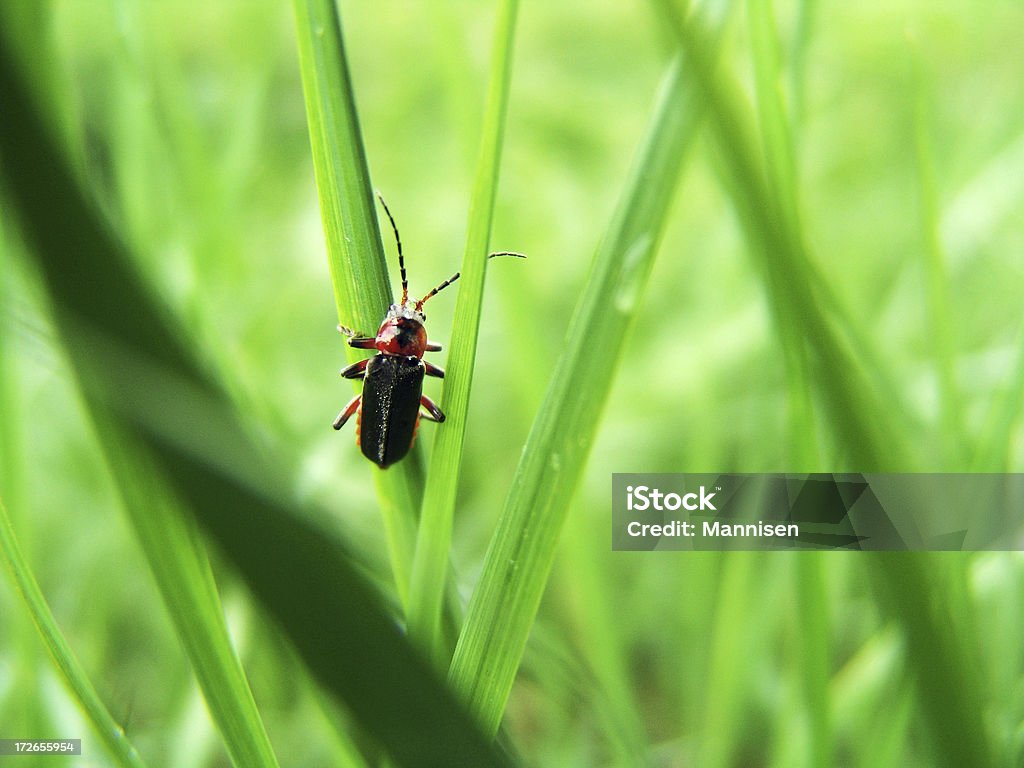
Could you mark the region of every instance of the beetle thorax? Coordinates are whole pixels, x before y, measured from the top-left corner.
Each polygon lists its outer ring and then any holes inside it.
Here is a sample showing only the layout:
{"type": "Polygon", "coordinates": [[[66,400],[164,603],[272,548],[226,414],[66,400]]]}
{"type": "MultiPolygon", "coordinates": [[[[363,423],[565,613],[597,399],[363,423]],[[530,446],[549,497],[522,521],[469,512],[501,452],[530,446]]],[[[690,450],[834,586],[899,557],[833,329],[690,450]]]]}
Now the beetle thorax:
{"type": "Polygon", "coordinates": [[[407,306],[392,305],[385,319],[378,330],[375,341],[376,348],[384,354],[406,356],[422,357],[425,351],[427,342],[427,334],[424,326],[425,316],[407,306]]]}

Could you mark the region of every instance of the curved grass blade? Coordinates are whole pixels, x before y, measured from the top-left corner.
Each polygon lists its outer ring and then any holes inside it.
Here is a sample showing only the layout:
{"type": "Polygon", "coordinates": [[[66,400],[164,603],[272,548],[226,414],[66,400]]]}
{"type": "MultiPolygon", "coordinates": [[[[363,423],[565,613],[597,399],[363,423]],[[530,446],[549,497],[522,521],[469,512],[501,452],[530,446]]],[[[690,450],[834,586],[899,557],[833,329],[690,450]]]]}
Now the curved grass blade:
{"type": "Polygon", "coordinates": [[[444,429],[437,431],[426,487],[414,561],[409,620],[410,635],[436,659],[441,655],[441,621],[452,532],[455,498],[460,472],[473,368],[475,358],[493,212],[498,182],[502,144],[508,106],[517,0],[504,0],[499,7],[491,63],[491,75],[483,126],[483,133],[470,209],[470,219],[452,328],[451,341],[442,402],[447,417],[444,429]]]}
{"type": "Polygon", "coordinates": [[[802,662],[799,670],[806,716],[810,725],[810,752],[813,765],[833,765],[833,708],[829,686],[832,666],[831,627],[829,612],[829,598],[826,586],[826,552],[802,552],[796,554],[794,569],[796,582],[795,593],[804,628],[798,634],[797,653],[802,662]]]}
{"type": "Polygon", "coordinates": [[[934,764],[950,768],[967,765],[983,768],[996,765],[986,730],[985,713],[986,696],[981,682],[984,678],[975,643],[964,621],[952,618],[972,613],[966,602],[965,572],[960,554],[945,557],[926,552],[871,553],[870,572],[882,602],[905,635],[907,643],[907,663],[915,678],[918,703],[934,741],[934,764]],[[964,600],[958,605],[957,596],[964,600]]]}
{"type": "Polygon", "coordinates": [[[587,639],[578,644],[576,661],[585,666],[594,679],[594,693],[590,695],[609,754],[608,765],[651,766],[660,764],[650,753],[647,724],[643,712],[643,695],[634,686],[633,624],[622,621],[620,604],[606,598],[614,589],[620,573],[612,559],[615,554],[607,550],[607,529],[598,526],[584,525],[573,529],[573,535],[564,538],[559,550],[560,563],[556,566],[554,579],[564,584],[570,595],[567,601],[578,621],[577,637],[587,639]],[[558,570],[572,575],[564,582],[559,581],[558,570]]]}
{"type": "MultiPolygon", "coordinates": [[[[766,161],[767,179],[781,213],[787,217],[790,228],[795,232],[801,227],[792,134],[782,101],[780,66],[770,0],[759,2],[748,0],[747,6],[750,23],[759,121],[766,161]]],[[[783,316],[778,319],[786,332],[779,334],[786,362],[787,387],[792,423],[789,444],[794,454],[791,459],[795,469],[814,470],[818,454],[810,381],[809,362],[799,329],[791,327],[789,318],[783,316]]]]}
{"type": "Polygon", "coordinates": [[[833,427],[840,435],[854,467],[879,467],[878,458],[896,451],[895,439],[862,415],[873,412],[875,400],[860,363],[840,337],[824,311],[818,292],[824,289],[792,219],[780,207],[780,201],[773,195],[751,132],[754,121],[737,80],[716,66],[716,50],[710,33],[694,20],[683,21],[667,0],[660,0],[677,38],[693,64],[694,77],[707,101],[714,135],[726,163],[727,189],[732,197],[752,253],[756,260],[782,336],[800,334],[799,344],[806,344],[811,355],[813,379],[822,391],[833,427]]]}
{"type": "MultiPolygon", "coordinates": [[[[908,467],[905,448],[898,442],[894,429],[884,427],[874,415],[881,412],[860,358],[842,341],[835,317],[829,317],[831,290],[809,256],[801,234],[779,210],[761,171],[761,165],[746,127],[754,123],[743,107],[741,85],[715,65],[716,48],[711,35],[689,19],[685,21],[672,10],[668,14],[677,38],[694,63],[694,75],[707,101],[711,122],[728,163],[729,187],[755,256],[760,260],[769,295],[777,305],[779,313],[795,313],[815,363],[812,372],[851,465],[861,472],[908,467]]],[[[942,561],[928,553],[903,553],[873,559],[879,591],[893,590],[887,604],[908,639],[908,654],[940,758],[948,765],[968,764],[985,766],[993,764],[980,704],[985,699],[980,676],[969,671],[977,668],[977,648],[964,638],[966,625],[949,621],[951,616],[971,615],[971,611],[949,611],[945,594],[928,588],[942,561]]]]}
{"type": "Polygon", "coordinates": [[[530,434],[485,559],[482,576],[473,595],[448,675],[488,733],[496,732],[551,567],[559,534],[597,427],[627,331],[649,276],[667,211],[685,155],[694,138],[702,110],[680,60],[671,65],[651,127],[608,232],[596,254],[590,278],[573,316],[566,345],[530,434]]]}
{"type": "MultiPolygon", "coordinates": [[[[95,420],[118,481],[124,479],[137,516],[144,521],[151,501],[166,505],[165,521],[175,521],[182,531],[195,531],[166,498],[147,499],[144,490],[153,487],[184,500],[241,574],[255,596],[288,637],[318,681],[349,709],[364,731],[386,748],[400,765],[412,766],[504,766],[510,763],[490,746],[453,696],[404,637],[381,598],[354,566],[355,558],[335,536],[310,522],[308,511],[298,509],[266,455],[250,442],[226,396],[203,370],[164,306],[156,301],[122,243],[86,199],[60,149],[44,125],[5,46],[0,46],[0,103],[5,104],[5,119],[0,122],[0,187],[15,212],[54,309],[57,324],[95,420]],[[142,453],[140,461],[122,461],[127,453],[142,453]]],[[[274,764],[272,758],[239,759],[232,751],[233,758],[246,768],[274,764]]],[[[239,751],[258,755],[258,735],[249,733],[250,747],[239,751]]],[[[220,607],[196,606],[197,614],[207,617],[220,607]]],[[[229,703],[241,712],[248,704],[240,699],[229,703]]],[[[233,736],[226,723],[218,722],[226,739],[233,736]]]]}
{"type": "MultiPolygon", "coordinates": [[[[293,0],[300,64],[315,174],[336,306],[340,324],[364,333],[374,333],[392,301],[392,296],[367,164],[344,46],[339,15],[334,0],[293,0]]],[[[419,509],[423,491],[423,461],[420,449],[415,444],[408,458],[385,471],[373,470],[385,526],[397,593],[403,606],[407,605],[415,538],[415,512],[419,509]]],[[[350,363],[365,354],[346,346],[350,363]]]]}
{"type": "MultiPolygon", "coordinates": [[[[748,0],[747,7],[750,26],[758,112],[768,180],[774,195],[791,228],[800,232],[802,220],[792,125],[795,121],[786,111],[782,91],[782,73],[779,58],[779,42],[770,0],[748,0]]],[[[795,565],[797,576],[796,596],[807,625],[799,635],[802,663],[800,674],[806,714],[810,723],[810,748],[815,766],[832,764],[831,705],[828,686],[830,665],[827,597],[822,583],[823,569],[822,553],[806,552],[798,556],[795,565]]],[[[788,389],[793,415],[793,468],[804,472],[818,469],[820,462],[813,416],[809,363],[799,333],[783,335],[790,379],[788,389]]],[[[797,43],[797,51],[806,51],[807,41],[803,39],[797,43]]],[[[809,10],[805,2],[801,8],[801,19],[805,20],[809,10]]],[[[803,91],[803,81],[794,81],[794,90],[803,91]]],[[[801,27],[805,38],[808,29],[801,27]]]]}
{"type": "MultiPolygon", "coordinates": [[[[0,498],[16,512],[25,510],[26,474],[27,462],[24,447],[24,417],[19,378],[20,369],[18,352],[24,341],[22,329],[17,329],[13,318],[16,295],[13,252],[17,246],[6,230],[4,217],[0,214],[0,413],[4,414],[0,420],[0,498]]],[[[5,639],[14,655],[21,663],[13,665],[10,686],[10,691],[37,690],[39,681],[38,640],[28,622],[17,622],[5,639]]],[[[22,733],[45,732],[48,728],[41,701],[33,699],[18,703],[11,715],[5,717],[9,731],[22,733]]],[[[9,519],[8,525],[17,525],[24,531],[28,530],[23,524],[28,518],[23,515],[9,519]]],[[[31,553],[32,539],[23,534],[26,549],[31,553]]],[[[0,712],[10,709],[0,698],[0,712]]]]}
{"type": "Polygon", "coordinates": [[[929,123],[929,88],[919,49],[913,47],[912,51],[914,70],[914,133],[920,200],[921,223],[924,243],[927,318],[929,325],[929,339],[938,387],[941,435],[945,445],[946,464],[951,468],[959,467],[969,451],[970,438],[963,425],[962,400],[956,378],[956,330],[954,326],[946,255],[940,232],[940,205],[934,153],[929,123]]]}
{"type": "MultiPolygon", "coordinates": [[[[0,128],[0,150],[4,165],[4,190],[21,214],[27,243],[33,246],[51,293],[56,318],[68,344],[67,349],[81,381],[88,387],[100,387],[102,379],[117,376],[116,369],[101,370],[90,356],[90,343],[75,334],[89,328],[122,327],[123,342],[162,364],[182,367],[199,377],[196,367],[187,367],[188,356],[177,341],[151,346],[168,327],[160,313],[141,313],[129,324],[125,307],[145,302],[145,291],[136,273],[130,271],[105,281],[103,270],[93,271],[89,265],[108,245],[77,191],[76,181],[48,134],[19,78],[18,62],[9,58],[6,45],[0,60],[0,99],[10,110],[0,128]]],[[[276,767],[276,760],[244,675],[233,650],[206,555],[191,520],[178,513],[171,498],[164,494],[162,481],[145,464],[145,454],[115,421],[106,417],[103,406],[93,402],[93,418],[115,475],[129,516],[176,629],[184,645],[229,753],[239,765],[276,767]]]]}
{"type": "Polygon", "coordinates": [[[5,506],[0,499],[0,553],[13,583],[36,627],[54,665],[101,741],[119,766],[130,768],[144,768],[145,764],[121,727],[106,708],[60,629],[19,547],[5,506]]]}
{"type": "Polygon", "coordinates": [[[1012,453],[1012,436],[1024,409],[1024,323],[1017,333],[1017,349],[1013,367],[1008,373],[1004,390],[995,398],[990,406],[977,453],[971,465],[971,472],[1007,472],[1011,465],[1012,453]]]}
{"type": "Polygon", "coordinates": [[[742,629],[752,610],[755,591],[752,585],[754,579],[763,568],[765,553],[723,552],[722,557],[719,594],[709,636],[712,642],[707,661],[707,688],[714,693],[707,696],[702,707],[702,717],[698,749],[694,764],[709,768],[732,765],[736,745],[743,741],[739,731],[744,727],[743,706],[747,692],[744,680],[748,679],[749,671],[746,661],[749,657],[745,650],[748,639],[742,629]]]}
{"type": "Polygon", "coordinates": [[[801,128],[806,116],[807,63],[812,33],[818,13],[820,0],[800,0],[796,13],[795,27],[788,52],[790,76],[790,123],[795,146],[802,132],[801,128]]]}

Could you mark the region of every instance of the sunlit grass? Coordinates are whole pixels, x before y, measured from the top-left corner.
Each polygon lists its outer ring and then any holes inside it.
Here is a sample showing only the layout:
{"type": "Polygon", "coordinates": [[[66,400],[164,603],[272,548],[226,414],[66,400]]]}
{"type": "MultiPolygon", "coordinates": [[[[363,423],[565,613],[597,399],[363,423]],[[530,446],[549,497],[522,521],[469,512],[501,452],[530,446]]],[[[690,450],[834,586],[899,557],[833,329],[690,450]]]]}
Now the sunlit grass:
{"type": "MultiPolygon", "coordinates": [[[[1017,7],[911,3],[889,10],[815,2],[699,4],[732,10],[724,36],[681,24],[675,4],[587,8],[554,4],[520,9],[507,118],[483,128],[497,6],[411,7],[397,15],[355,4],[298,0],[288,6],[199,6],[40,4],[18,12],[20,52],[53,44],[58,55],[32,69],[32,82],[101,209],[176,319],[174,343],[228,394],[219,403],[242,418],[175,432],[194,404],[173,382],[129,366],[153,395],[137,418],[180,441],[182,467],[206,467],[181,498],[154,484],[166,512],[254,494],[232,531],[249,531],[212,560],[218,586],[257,595],[241,645],[257,705],[281,764],[378,764],[387,733],[408,733],[388,691],[435,691],[421,666],[379,663],[375,676],[332,663],[379,630],[398,649],[411,603],[421,605],[426,644],[449,649],[461,608],[469,606],[451,678],[486,729],[531,765],[1016,765],[1020,760],[1024,562],[1010,553],[902,557],[611,553],[607,536],[611,471],[1020,470],[1024,373],[1020,310],[1024,154],[1013,31],[1024,22],[1017,7]],[[336,374],[347,358],[336,322],[373,331],[398,280],[389,236],[382,249],[371,188],[381,188],[400,223],[414,292],[462,268],[464,280],[430,305],[430,335],[446,345],[436,364],[463,371],[454,422],[422,425],[415,455],[380,473],[329,423],[352,391],[336,374]],[[685,74],[704,94],[678,121],[702,122],[678,185],[668,162],[631,159],[648,129],[658,80],[680,48],[693,58],[685,74]],[[481,215],[472,161],[480,138],[505,131],[494,218],[481,215]],[[528,261],[489,265],[486,289],[458,261],[467,239],[482,253],[489,248],[525,251],[528,261]],[[368,580],[379,593],[357,638],[343,623],[368,580]],[[659,249],[631,262],[638,221],[664,233],[659,249]],[[415,582],[414,551],[425,479],[428,499],[418,536],[433,545],[415,582]],[[285,621],[289,651],[276,622],[292,607],[318,619],[285,621]],[[447,596],[443,641],[433,630],[442,588],[447,596]],[[614,277],[624,258],[639,280],[614,277]],[[332,18],[343,18],[345,62],[332,18]],[[364,711],[331,703],[364,699],[364,711]]],[[[54,615],[92,684],[143,756],[158,755],[198,717],[213,748],[183,752],[179,765],[223,764],[226,749],[198,699],[185,655],[153,663],[148,651],[179,648],[177,631],[147,573],[133,526],[111,527],[122,470],[107,471],[99,438],[87,425],[62,345],[77,337],[52,324],[40,278],[18,253],[19,226],[4,199],[0,287],[0,488],[54,615]]],[[[29,616],[4,582],[1,586],[0,722],[67,727],[64,704],[86,696],[55,692],[29,616]],[[6,680],[42,687],[28,697],[6,680]]],[[[133,310],[86,270],[74,297],[121,315],[133,310]]],[[[175,540],[148,516],[150,554],[175,540]]],[[[71,242],[63,250],[67,270],[89,256],[71,242]]],[[[430,380],[425,391],[436,400],[453,393],[430,380]]],[[[39,211],[60,211],[64,195],[40,203],[39,211]]],[[[665,147],[688,138],[667,130],[665,147]]]]}
{"type": "MultiPolygon", "coordinates": [[[[321,214],[328,247],[328,261],[340,325],[364,335],[373,335],[393,300],[375,211],[376,201],[372,191],[349,71],[344,51],[340,22],[334,3],[329,0],[293,0],[306,105],[321,214]]],[[[421,458],[415,449],[409,458],[389,473],[375,472],[392,565],[395,588],[403,605],[407,603],[415,541],[414,522],[422,492],[421,458]]],[[[348,347],[350,362],[366,355],[348,347]]]]}
{"type": "Polygon", "coordinates": [[[452,336],[442,404],[446,415],[446,428],[437,434],[425,491],[411,586],[410,636],[445,668],[449,659],[442,646],[441,619],[449,562],[456,494],[460,477],[470,393],[477,346],[485,275],[489,259],[491,232],[497,196],[512,74],[513,52],[518,4],[517,0],[506,0],[500,4],[496,18],[490,80],[483,124],[480,151],[469,208],[466,249],[460,274],[459,295],[453,315],[452,336]]]}
{"type": "Polygon", "coordinates": [[[79,702],[98,738],[115,760],[117,765],[133,768],[140,768],[145,765],[135,748],[103,703],[91,681],[60,630],[25,558],[18,543],[5,506],[0,501],[0,556],[33,622],[46,649],[63,679],[79,702]]]}
{"type": "Polygon", "coordinates": [[[664,219],[685,154],[695,136],[701,116],[694,86],[686,77],[681,61],[673,63],[662,87],[658,108],[617,212],[595,260],[591,276],[571,322],[564,353],[550,383],[548,393],[536,419],[485,560],[484,570],[469,607],[467,617],[451,666],[450,679],[471,704],[489,730],[496,731],[548,576],[564,519],[588,454],[588,449],[611,383],[615,359],[644,291],[664,226],[664,219]]]}

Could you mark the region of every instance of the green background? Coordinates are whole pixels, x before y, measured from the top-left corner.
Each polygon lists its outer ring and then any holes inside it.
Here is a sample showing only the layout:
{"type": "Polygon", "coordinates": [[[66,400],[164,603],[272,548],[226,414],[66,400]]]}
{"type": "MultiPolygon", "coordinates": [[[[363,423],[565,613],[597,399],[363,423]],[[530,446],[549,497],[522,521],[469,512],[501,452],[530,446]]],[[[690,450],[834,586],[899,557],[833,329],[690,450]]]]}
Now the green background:
{"type": "MultiPolygon", "coordinates": [[[[500,743],[527,765],[1020,765],[1024,757],[1024,560],[1016,553],[953,554],[903,560],[848,553],[611,553],[609,531],[611,472],[1022,471],[1024,237],[1023,6],[993,2],[775,3],[772,10],[795,177],[793,207],[810,267],[778,272],[749,245],[750,210],[733,205],[744,189],[719,122],[709,117],[684,168],[649,282],[621,353],[613,348],[606,363],[615,374],[560,540],[558,553],[504,718],[500,743]],[[773,300],[779,282],[830,286],[818,296],[853,365],[786,365],[792,350],[814,348],[815,324],[789,321],[773,300]],[[845,386],[855,387],[854,412],[837,412],[845,386]],[[958,753],[949,741],[990,750],[958,753]]],[[[6,3],[4,44],[16,49],[85,186],[182,325],[182,340],[228,390],[251,435],[273,455],[297,498],[326,509],[371,578],[395,598],[371,467],[354,445],[354,430],[329,428],[352,389],[336,373],[346,360],[335,313],[311,160],[292,12],[286,3],[82,2],[6,3]]],[[[677,44],[663,10],[635,3],[525,3],[519,11],[511,94],[491,248],[526,252],[529,261],[490,262],[456,508],[452,560],[462,601],[468,599],[577,303],[651,114],[657,86],[677,44]]],[[[116,491],[119,468],[104,460],[42,286],[5,204],[0,215],[0,499],[61,628],[110,711],[150,765],[225,765],[228,760],[116,491]]],[[[344,4],[340,9],[372,184],[384,194],[402,232],[412,292],[418,296],[460,267],[487,80],[494,9],[476,2],[344,4]]],[[[224,562],[212,555],[227,618],[280,764],[376,764],[375,750],[322,695],[224,562]]],[[[0,736],[91,737],[74,701],[62,687],[13,588],[0,581],[0,736]]],[[[751,3],[737,3],[719,55],[742,106],[733,125],[771,158],[771,122],[757,112],[751,3]]],[[[448,346],[455,288],[430,302],[430,336],[448,346]]],[[[419,440],[429,454],[437,425],[423,424],[419,440]]],[[[393,243],[385,230],[385,248],[397,281],[393,243]]]]}

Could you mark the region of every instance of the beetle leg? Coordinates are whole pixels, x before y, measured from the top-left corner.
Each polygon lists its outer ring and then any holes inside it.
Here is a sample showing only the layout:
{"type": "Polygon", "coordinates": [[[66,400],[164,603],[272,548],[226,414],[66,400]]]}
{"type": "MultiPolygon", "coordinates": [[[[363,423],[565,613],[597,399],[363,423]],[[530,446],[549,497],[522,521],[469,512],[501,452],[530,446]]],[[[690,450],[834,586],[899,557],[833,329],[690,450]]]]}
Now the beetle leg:
{"type": "Polygon", "coordinates": [[[425,351],[442,351],[442,345],[436,342],[432,342],[428,340],[425,347],[425,351]]]}
{"type": "Polygon", "coordinates": [[[340,375],[345,378],[352,379],[363,378],[365,375],[365,370],[370,358],[367,358],[348,366],[340,371],[340,375]]]}
{"type": "Polygon", "coordinates": [[[352,330],[342,325],[337,326],[338,331],[347,337],[349,346],[362,349],[375,349],[375,338],[352,330]]]}
{"type": "Polygon", "coordinates": [[[423,408],[426,409],[426,413],[420,414],[426,419],[440,423],[444,422],[446,417],[439,407],[424,394],[420,399],[420,403],[423,408]]]}
{"type": "Polygon", "coordinates": [[[338,416],[333,423],[333,428],[336,430],[340,430],[347,421],[359,407],[362,395],[357,395],[350,401],[338,416]]]}
{"type": "Polygon", "coordinates": [[[440,378],[444,378],[444,370],[424,360],[423,361],[426,375],[432,376],[440,378]]]}

